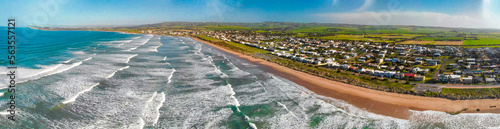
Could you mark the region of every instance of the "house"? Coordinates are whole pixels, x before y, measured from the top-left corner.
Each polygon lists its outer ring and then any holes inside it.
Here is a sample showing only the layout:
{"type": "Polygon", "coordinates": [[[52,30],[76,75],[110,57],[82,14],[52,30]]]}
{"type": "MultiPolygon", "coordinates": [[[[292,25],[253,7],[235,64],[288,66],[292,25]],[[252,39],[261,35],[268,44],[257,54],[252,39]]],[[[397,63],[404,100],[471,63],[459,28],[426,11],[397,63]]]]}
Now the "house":
{"type": "Polygon", "coordinates": [[[372,69],[367,69],[366,68],[365,73],[369,75],[373,75],[374,74],[374,70],[372,69]]]}
{"type": "Polygon", "coordinates": [[[421,68],[417,67],[413,68],[411,71],[412,73],[416,73],[422,70],[421,68]]]}
{"type": "Polygon", "coordinates": [[[366,69],[362,68],[358,68],[356,72],[361,73],[365,73],[366,69]]]}
{"type": "Polygon", "coordinates": [[[414,77],[416,78],[413,80],[418,81],[424,81],[425,80],[425,76],[418,75],[414,77]]]}
{"type": "Polygon", "coordinates": [[[429,61],[429,66],[437,66],[438,63],[435,61],[429,61]]]}
{"type": "Polygon", "coordinates": [[[459,69],[459,65],[455,63],[450,63],[449,65],[451,69],[459,69]]]}
{"type": "Polygon", "coordinates": [[[449,80],[449,75],[441,74],[439,74],[438,77],[438,81],[441,82],[448,82],[449,80]]]}
{"type": "Polygon", "coordinates": [[[404,73],[396,73],[394,76],[394,78],[399,79],[404,79],[404,73]]]}
{"type": "Polygon", "coordinates": [[[404,69],[404,66],[402,64],[401,66],[397,66],[396,69],[396,70],[400,71],[404,69]]]}
{"type": "Polygon", "coordinates": [[[386,71],[385,73],[385,77],[386,77],[390,78],[394,76],[395,73],[396,75],[396,72],[392,71],[386,71]]]}
{"type": "Polygon", "coordinates": [[[484,82],[484,78],[480,76],[474,76],[473,78],[473,82],[476,83],[483,83],[484,82]]]}
{"type": "Polygon", "coordinates": [[[409,80],[414,80],[416,75],[417,74],[411,73],[406,73],[405,72],[404,77],[409,80]]]}
{"type": "Polygon", "coordinates": [[[347,64],[342,64],[339,66],[341,68],[339,69],[346,70],[351,66],[347,64]]]}
{"type": "Polygon", "coordinates": [[[496,82],[495,78],[487,78],[485,79],[486,83],[496,83],[496,82]]]}
{"type": "Polygon", "coordinates": [[[450,75],[449,76],[449,81],[447,82],[452,83],[461,83],[462,79],[461,81],[461,75],[457,75],[454,74],[450,75]]]}
{"type": "Polygon", "coordinates": [[[377,58],[376,60],[375,58],[375,63],[381,64],[382,62],[383,64],[383,59],[381,58],[377,58]]]}
{"type": "Polygon", "coordinates": [[[464,80],[461,82],[465,84],[469,84],[473,83],[473,77],[471,76],[467,76],[469,77],[465,77],[461,80],[464,80]]]}
{"type": "Polygon", "coordinates": [[[350,53],[351,58],[352,57],[356,57],[357,55],[357,53],[350,53]]]}
{"type": "Polygon", "coordinates": [[[350,71],[355,71],[353,72],[357,71],[358,68],[354,66],[351,66],[347,69],[350,71]]]}
{"type": "Polygon", "coordinates": [[[474,75],[474,72],[473,71],[469,69],[466,69],[462,71],[462,75],[474,75]]]}
{"type": "Polygon", "coordinates": [[[373,75],[376,76],[383,77],[385,72],[384,71],[376,70],[375,70],[373,75]]]}
{"type": "Polygon", "coordinates": [[[423,61],[422,60],[418,60],[414,62],[416,63],[414,64],[418,65],[423,64],[423,61]]]}

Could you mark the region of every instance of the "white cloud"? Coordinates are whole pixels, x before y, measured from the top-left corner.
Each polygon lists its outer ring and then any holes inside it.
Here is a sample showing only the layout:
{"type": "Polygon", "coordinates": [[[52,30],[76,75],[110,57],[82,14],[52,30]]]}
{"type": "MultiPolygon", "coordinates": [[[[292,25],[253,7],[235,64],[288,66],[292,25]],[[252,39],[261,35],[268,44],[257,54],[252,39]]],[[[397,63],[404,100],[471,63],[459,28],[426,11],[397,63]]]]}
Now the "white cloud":
{"type": "Polygon", "coordinates": [[[406,25],[429,26],[453,27],[476,28],[500,28],[500,24],[494,24],[496,23],[494,19],[482,19],[472,18],[468,16],[464,15],[450,15],[441,13],[427,12],[368,12],[362,12],[360,13],[332,13],[316,14],[316,18],[318,18],[319,22],[329,22],[340,23],[355,24],[378,25],[406,25]]]}

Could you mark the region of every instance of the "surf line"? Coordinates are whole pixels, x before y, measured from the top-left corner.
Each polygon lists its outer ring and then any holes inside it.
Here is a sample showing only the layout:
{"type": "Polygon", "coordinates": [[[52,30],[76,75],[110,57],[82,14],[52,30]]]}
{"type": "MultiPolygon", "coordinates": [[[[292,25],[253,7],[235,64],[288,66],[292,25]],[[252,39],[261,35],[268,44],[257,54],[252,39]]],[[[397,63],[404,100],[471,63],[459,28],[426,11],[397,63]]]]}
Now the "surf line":
{"type": "Polygon", "coordinates": [[[9,62],[8,63],[8,71],[7,75],[9,80],[9,84],[8,89],[7,91],[10,96],[9,99],[11,100],[7,103],[8,107],[7,112],[9,113],[8,115],[8,119],[14,121],[15,121],[15,114],[16,104],[15,95],[16,89],[15,91],[16,83],[16,74],[17,68],[15,58],[16,49],[15,46],[15,40],[16,36],[15,31],[15,19],[8,19],[8,35],[7,33],[8,41],[8,48],[7,50],[9,55],[7,57],[9,62]]]}

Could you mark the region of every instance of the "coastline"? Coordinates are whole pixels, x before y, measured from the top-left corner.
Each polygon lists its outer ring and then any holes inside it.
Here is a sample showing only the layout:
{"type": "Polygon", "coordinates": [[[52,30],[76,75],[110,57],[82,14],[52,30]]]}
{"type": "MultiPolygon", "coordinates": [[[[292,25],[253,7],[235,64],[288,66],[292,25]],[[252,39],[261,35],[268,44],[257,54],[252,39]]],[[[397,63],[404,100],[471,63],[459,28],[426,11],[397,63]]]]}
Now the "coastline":
{"type": "MultiPolygon", "coordinates": [[[[249,62],[263,67],[266,71],[287,79],[302,86],[319,95],[342,100],[359,108],[364,109],[377,114],[403,119],[409,119],[411,114],[411,110],[423,111],[427,110],[447,112],[451,114],[462,113],[500,113],[500,99],[487,99],[465,100],[452,100],[441,98],[436,98],[394,93],[375,90],[335,81],[302,72],[274,63],[237,52],[228,49],[191,36],[184,36],[211,46],[225,52],[232,54],[249,62]],[[490,106],[496,106],[495,108],[491,108],[490,106]]],[[[149,34],[147,33],[137,33],[121,31],[105,31],[108,32],[118,32],[132,34],[149,34]]],[[[153,35],[174,36],[180,36],[178,35],[155,34],[153,35]]],[[[96,31],[103,31],[101,30],[93,30],[96,31]]]]}
{"type": "Polygon", "coordinates": [[[387,92],[370,89],[335,81],[330,80],[302,72],[261,59],[233,51],[198,38],[190,36],[186,36],[188,37],[216,48],[220,50],[234,55],[264,67],[266,71],[285,78],[306,88],[320,95],[342,100],[347,102],[355,106],[369,111],[378,114],[404,119],[409,119],[410,115],[410,110],[424,111],[427,110],[439,111],[451,113],[500,113],[500,100],[496,99],[459,100],[452,100],[441,98],[436,98],[410,95],[387,92]],[[491,108],[491,106],[496,106],[495,108],[491,108]]]}

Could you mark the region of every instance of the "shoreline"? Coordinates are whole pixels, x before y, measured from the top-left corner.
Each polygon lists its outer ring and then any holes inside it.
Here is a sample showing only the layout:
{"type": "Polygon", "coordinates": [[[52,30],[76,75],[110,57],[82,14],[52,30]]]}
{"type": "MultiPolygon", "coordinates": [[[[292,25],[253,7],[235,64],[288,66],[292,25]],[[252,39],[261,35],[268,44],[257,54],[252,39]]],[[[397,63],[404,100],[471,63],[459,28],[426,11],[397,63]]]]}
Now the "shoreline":
{"type": "Polygon", "coordinates": [[[190,36],[185,36],[236,56],[258,65],[263,66],[266,71],[287,79],[304,87],[316,93],[316,94],[345,101],[359,108],[367,110],[374,113],[403,119],[409,119],[410,115],[410,110],[424,111],[427,110],[439,111],[451,113],[500,113],[500,100],[496,99],[457,100],[452,100],[441,98],[436,98],[402,94],[380,91],[361,87],[352,85],[323,78],[299,71],[274,63],[230,50],[221,46],[216,45],[198,38],[190,36]],[[496,106],[495,108],[491,108],[490,106],[496,106]]]}
{"type": "MultiPolygon", "coordinates": [[[[225,52],[232,54],[253,64],[263,67],[265,71],[282,77],[302,86],[319,95],[337,99],[347,102],[359,108],[378,114],[403,119],[409,119],[410,115],[410,110],[423,111],[427,110],[447,112],[451,114],[462,113],[500,113],[500,99],[486,99],[464,100],[452,100],[441,98],[426,97],[388,92],[370,89],[331,80],[299,71],[274,63],[230,50],[224,47],[216,45],[204,40],[190,36],[183,36],[191,38],[225,52]],[[489,106],[497,106],[493,108],[489,106]]],[[[132,34],[149,34],[147,33],[137,33],[121,31],[105,31],[108,32],[118,32],[132,34]]],[[[172,36],[182,36],[178,35],[155,34],[153,35],[172,36]]],[[[91,30],[94,31],[104,31],[102,30],[91,30]]]]}

